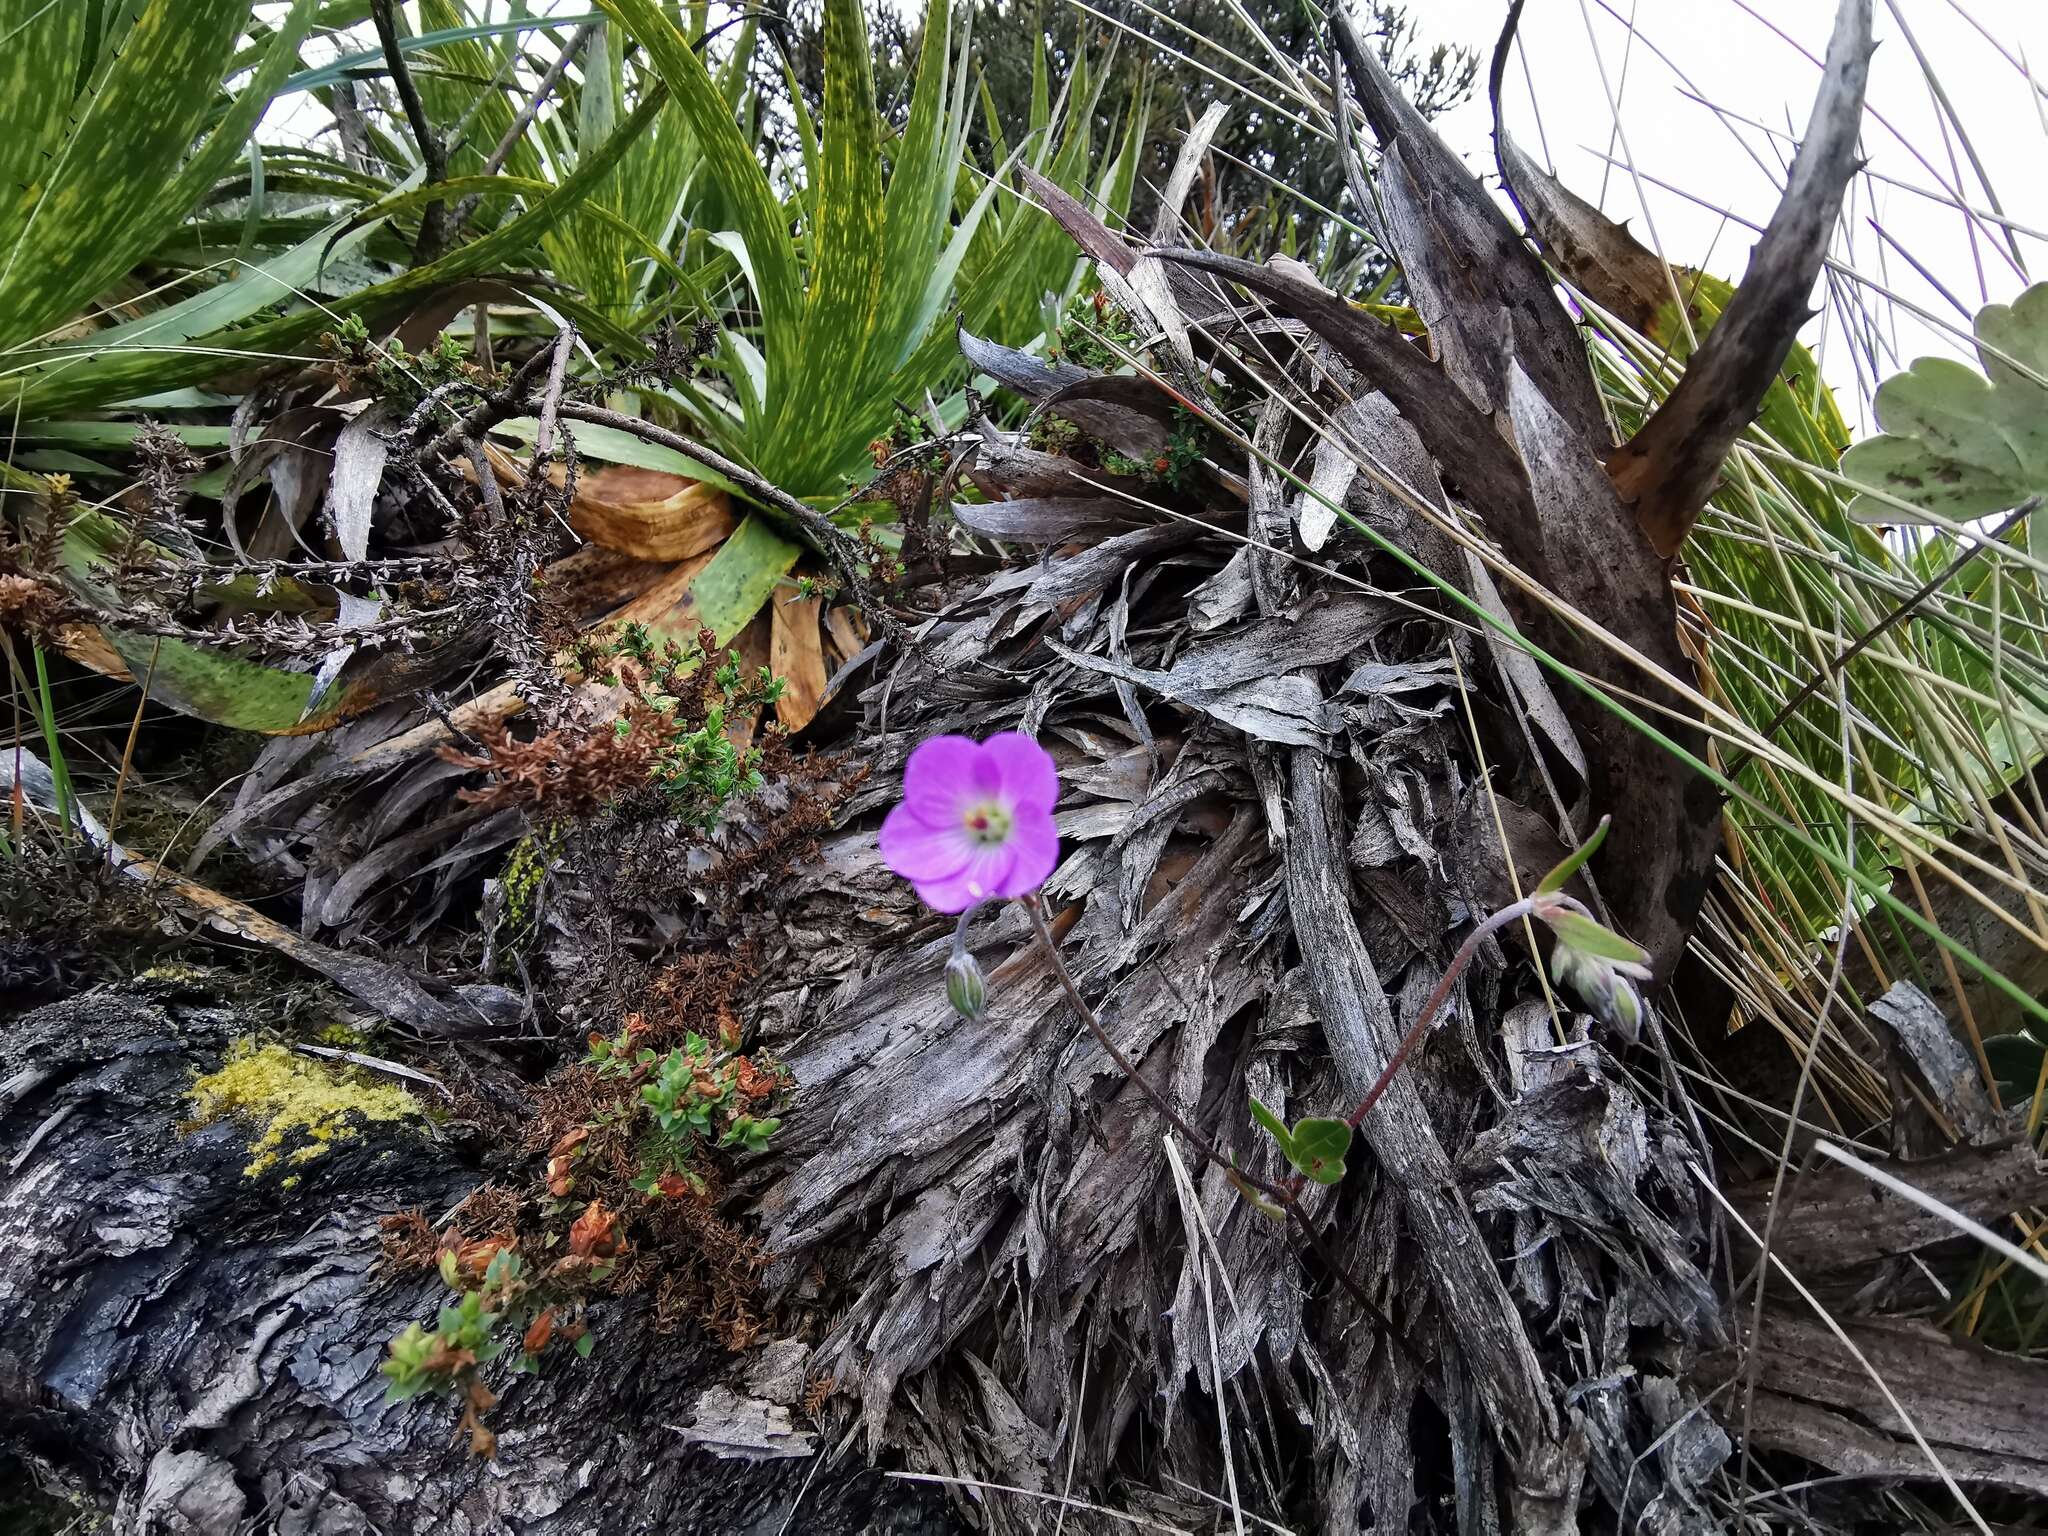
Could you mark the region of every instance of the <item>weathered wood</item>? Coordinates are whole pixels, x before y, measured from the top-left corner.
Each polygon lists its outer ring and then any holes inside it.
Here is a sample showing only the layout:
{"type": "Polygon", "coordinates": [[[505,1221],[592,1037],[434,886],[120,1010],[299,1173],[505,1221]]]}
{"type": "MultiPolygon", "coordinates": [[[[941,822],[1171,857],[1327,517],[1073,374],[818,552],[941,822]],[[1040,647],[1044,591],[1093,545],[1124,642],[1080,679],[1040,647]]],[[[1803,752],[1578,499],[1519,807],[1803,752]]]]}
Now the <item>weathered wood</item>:
{"type": "MultiPolygon", "coordinates": [[[[1849,1319],[1843,1329],[1868,1364],[1867,1371],[1827,1328],[1808,1314],[1767,1313],[1757,1346],[1758,1392],[1751,1422],[1752,1442],[1759,1448],[1788,1451],[1839,1474],[1885,1480],[1935,1481],[1937,1474],[1870,1375],[1880,1376],[1951,1475],[1964,1484],[2048,1497],[2048,1365],[1964,1343],[1923,1322],[1888,1318],[1849,1319]]],[[[1696,1380],[1709,1391],[1736,1370],[1733,1354],[1721,1353],[1702,1359],[1696,1380]]],[[[1732,1427],[1740,1412],[1739,1394],[1722,1394],[1716,1410],[1732,1427]]]]}
{"type": "Polygon", "coordinates": [[[301,1166],[295,1189],[244,1178],[248,1128],[223,1122],[189,1133],[179,1126],[192,1076],[216,1065],[227,1041],[261,1022],[202,993],[161,984],[87,994],[13,1022],[0,1049],[16,1087],[0,1123],[0,1436],[106,1512],[116,1533],[217,1536],[245,1525],[310,1536],[350,1533],[581,1533],[593,1530],[774,1530],[802,1502],[793,1530],[938,1532],[954,1529],[940,1498],[847,1463],[821,1470],[806,1460],[761,1465],[711,1460],[669,1426],[691,1420],[700,1391],[740,1376],[741,1362],[705,1342],[654,1334],[643,1303],[606,1303],[597,1308],[598,1352],[588,1364],[564,1354],[539,1375],[498,1380],[500,1460],[480,1461],[453,1432],[454,1410],[435,1398],[387,1405],[377,1368],[387,1340],[446,1296],[435,1276],[380,1272],[377,1217],[416,1205],[444,1213],[480,1180],[449,1148],[416,1131],[378,1126],[301,1166]]]}
{"type": "MultiPolygon", "coordinates": [[[[1798,1274],[1846,1270],[1958,1238],[1955,1225],[1838,1164],[1821,1163],[1788,1182],[1773,1231],[1773,1252],[1798,1274]]],[[[1929,1196],[1981,1222],[1992,1223],[2012,1212],[2048,1204],[2048,1168],[2023,1140],[1992,1147],[1960,1147],[1932,1158],[1882,1161],[1878,1166],[1929,1196]]],[[[1729,1198],[1754,1229],[1763,1231],[1773,1179],[1729,1191],[1729,1198]]]]}

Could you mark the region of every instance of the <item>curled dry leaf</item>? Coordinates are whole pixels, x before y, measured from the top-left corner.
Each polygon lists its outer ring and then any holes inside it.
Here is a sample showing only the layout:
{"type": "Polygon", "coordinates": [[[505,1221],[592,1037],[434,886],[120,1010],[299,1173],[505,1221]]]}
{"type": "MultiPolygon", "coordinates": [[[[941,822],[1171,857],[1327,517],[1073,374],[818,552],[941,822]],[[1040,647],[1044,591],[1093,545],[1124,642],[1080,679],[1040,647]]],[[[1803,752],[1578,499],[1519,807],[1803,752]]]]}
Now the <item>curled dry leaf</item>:
{"type": "Polygon", "coordinates": [[[555,1316],[553,1308],[542,1310],[529,1326],[522,1340],[522,1348],[527,1355],[538,1355],[546,1349],[555,1331],[555,1316]]]}
{"type": "Polygon", "coordinates": [[[616,1257],[624,1251],[624,1240],[615,1214],[606,1208],[602,1201],[592,1201],[571,1226],[568,1241],[570,1256],[580,1258],[607,1259],[616,1257]]]}
{"type": "MultiPolygon", "coordinates": [[[[649,561],[686,560],[719,546],[737,527],[740,520],[724,490],[676,474],[627,466],[615,466],[579,474],[569,514],[570,524],[577,533],[599,547],[649,561]]],[[[485,454],[495,474],[510,486],[524,485],[530,467],[495,444],[485,444],[485,454]]],[[[562,466],[550,465],[547,477],[558,487],[565,481],[562,466]]]]}
{"type": "Polygon", "coordinates": [[[776,703],[777,718],[790,733],[801,731],[819,713],[827,682],[820,617],[822,599],[814,596],[773,601],[769,668],[783,683],[783,691],[776,703]]]}

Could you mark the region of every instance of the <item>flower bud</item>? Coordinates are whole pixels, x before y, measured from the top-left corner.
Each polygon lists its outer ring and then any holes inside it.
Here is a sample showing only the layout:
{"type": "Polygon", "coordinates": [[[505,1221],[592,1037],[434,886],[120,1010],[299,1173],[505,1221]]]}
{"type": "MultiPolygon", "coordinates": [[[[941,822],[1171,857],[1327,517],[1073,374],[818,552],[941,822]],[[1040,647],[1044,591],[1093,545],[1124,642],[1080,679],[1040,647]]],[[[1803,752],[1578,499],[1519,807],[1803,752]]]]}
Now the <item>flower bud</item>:
{"type": "Polygon", "coordinates": [[[1598,958],[1575,948],[1560,938],[1555,944],[1551,959],[1552,976],[1559,984],[1575,993],[1589,1007],[1597,1011],[1604,1008],[1611,974],[1598,958]]]}
{"type": "Polygon", "coordinates": [[[1639,1037],[1644,1006],[1637,988],[1626,972],[1640,968],[1620,965],[1603,957],[1583,952],[1560,939],[1553,950],[1551,968],[1554,979],[1574,991],[1589,1011],[1633,1042],[1639,1037]]]}
{"type": "Polygon", "coordinates": [[[1634,985],[1629,979],[1616,975],[1606,1018],[1607,1022],[1618,1029],[1632,1044],[1639,1038],[1641,1030],[1643,1003],[1634,985]]]}
{"type": "Polygon", "coordinates": [[[987,987],[985,977],[972,954],[962,950],[949,960],[945,969],[947,998],[956,1012],[969,1020],[979,1019],[987,1009],[987,987]]]}

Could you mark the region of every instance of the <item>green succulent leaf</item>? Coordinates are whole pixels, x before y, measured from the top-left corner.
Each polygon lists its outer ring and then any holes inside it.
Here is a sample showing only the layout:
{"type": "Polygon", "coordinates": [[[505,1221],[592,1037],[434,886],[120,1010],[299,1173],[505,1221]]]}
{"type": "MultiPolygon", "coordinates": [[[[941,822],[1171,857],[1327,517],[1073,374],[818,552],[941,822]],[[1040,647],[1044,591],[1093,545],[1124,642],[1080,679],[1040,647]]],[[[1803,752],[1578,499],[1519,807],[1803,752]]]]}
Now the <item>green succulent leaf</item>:
{"type": "MultiPolygon", "coordinates": [[[[2048,491],[2048,284],[2036,284],[2010,305],[1992,304],[1979,311],[1974,326],[1982,372],[1954,360],[1923,357],[1882,384],[1875,395],[1876,415],[1884,433],[1851,447],[1841,461],[1842,472],[1854,480],[1944,519],[1961,521],[2005,511],[2048,491]]],[[[1913,521],[1893,502],[1865,493],[1850,503],[1850,517],[1867,522],[1913,521]]]]}
{"type": "Polygon", "coordinates": [[[1536,894],[1553,894],[1559,892],[1602,844],[1610,826],[1611,818],[1604,815],[1591,835],[1571,854],[1548,873],[1538,885],[1536,894]]]}
{"type": "Polygon", "coordinates": [[[1343,1120],[1313,1117],[1301,1120],[1293,1130],[1289,1159],[1295,1168],[1316,1183],[1328,1185],[1340,1182],[1346,1172],[1345,1158],[1353,1137],[1351,1126],[1343,1120]]]}
{"type": "Polygon", "coordinates": [[[1650,958],[1646,950],[1582,914],[1565,911],[1546,918],[1560,941],[1583,953],[1608,960],[1647,966],[1650,958]]]}

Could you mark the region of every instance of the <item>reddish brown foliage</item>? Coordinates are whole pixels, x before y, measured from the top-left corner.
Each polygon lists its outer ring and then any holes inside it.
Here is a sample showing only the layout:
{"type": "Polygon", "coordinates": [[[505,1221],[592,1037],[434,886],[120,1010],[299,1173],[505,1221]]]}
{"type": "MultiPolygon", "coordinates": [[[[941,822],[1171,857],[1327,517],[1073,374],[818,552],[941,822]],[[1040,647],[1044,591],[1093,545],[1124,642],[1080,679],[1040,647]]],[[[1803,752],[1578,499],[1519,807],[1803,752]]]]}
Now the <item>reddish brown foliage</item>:
{"type": "Polygon", "coordinates": [[[575,817],[591,815],[622,794],[647,784],[654,760],[656,737],[650,729],[631,729],[622,733],[610,723],[545,731],[530,741],[520,741],[501,723],[480,730],[482,753],[468,753],[442,746],[440,756],[448,762],[489,774],[489,781],[481,787],[461,789],[457,796],[466,803],[497,808],[515,804],[543,807],[551,813],[575,817]]]}
{"type": "Polygon", "coordinates": [[[616,1214],[606,1208],[601,1200],[593,1200],[571,1226],[568,1238],[568,1248],[571,1256],[603,1260],[617,1257],[624,1252],[625,1244],[616,1214]]]}

